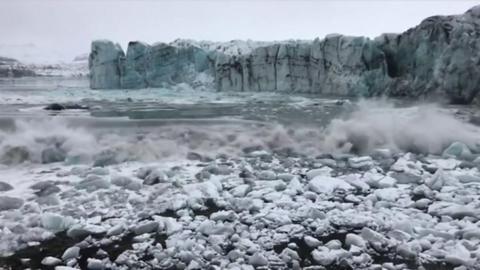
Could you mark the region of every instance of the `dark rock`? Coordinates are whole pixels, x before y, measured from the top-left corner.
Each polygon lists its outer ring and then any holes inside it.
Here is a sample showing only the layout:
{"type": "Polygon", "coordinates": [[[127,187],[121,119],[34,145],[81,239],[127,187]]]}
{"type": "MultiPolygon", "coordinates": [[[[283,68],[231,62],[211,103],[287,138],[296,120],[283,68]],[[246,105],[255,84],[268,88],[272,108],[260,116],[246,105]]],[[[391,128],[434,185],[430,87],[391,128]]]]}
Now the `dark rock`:
{"type": "Polygon", "coordinates": [[[88,106],[84,106],[79,104],[65,104],[53,103],[48,105],[43,109],[48,110],[55,111],[70,110],[77,109],[84,110],[88,110],[89,108],[88,106]]]}
{"type": "Polygon", "coordinates": [[[52,103],[54,104],[51,104],[45,107],[44,109],[47,110],[59,111],[67,109],[63,105],[56,103],[52,103]]]}

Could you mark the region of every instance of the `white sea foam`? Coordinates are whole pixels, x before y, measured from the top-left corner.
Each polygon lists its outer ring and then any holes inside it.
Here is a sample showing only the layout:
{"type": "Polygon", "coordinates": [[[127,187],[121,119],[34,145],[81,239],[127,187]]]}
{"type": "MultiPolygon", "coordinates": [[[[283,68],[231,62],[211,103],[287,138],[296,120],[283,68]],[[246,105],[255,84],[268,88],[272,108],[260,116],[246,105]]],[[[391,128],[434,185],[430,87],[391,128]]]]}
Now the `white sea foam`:
{"type": "Polygon", "coordinates": [[[395,108],[390,104],[382,102],[361,101],[356,109],[345,117],[334,120],[324,128],[302,125],[288,126],[272,123],[260,123],[236,121],[216,123],[212,122],[183,123],[174,121],[169,124],[155,125],[138,128],[97,128],[60,118],[46,118],[42,120],[15,120],[14,129],[5,129],[0,132],[0,156],[4,156],[14,147],[20,147],[29,152],[28,161],[41,162],[41,152],[49,148],[58,148],[65,152],[67,157],[79,159],[86,163],[96,159],[100,153],[107,153],[118,162],[130,160],[146,161],[183,158],[190,152],[195,152],[212,157],[222,153],[233,156],[242,154],[244,149],[254,147],[272,152],[288,149],[298,153],[313,156],[327,152],[353,152],[368,154],[376,148],[388,148],[395,152],[417,152],[438,154],[453,141],[462,141],[475,151],[480,133],[479,128],[454,117],[450,112],[433,105],[423,105],[406,108],[395,108]]]}
{"type": "Polygon", "coordinates": [[[408,151],[437,154],[454,141],[460,141],[475,149],[480,141],[480,128],[455,117],[452,112],[433,104],[426,104],[403,108],[394,107],[392,103],[381,100],[364,100],[359,102],[357,108],[346,118],[333,120],[325,130],[325,136],[323,145],[325,150],[334,151],[354,151],[362,153],[368,153],[374,149],[380,147],[388,148],[394,151],[408,151]]]}

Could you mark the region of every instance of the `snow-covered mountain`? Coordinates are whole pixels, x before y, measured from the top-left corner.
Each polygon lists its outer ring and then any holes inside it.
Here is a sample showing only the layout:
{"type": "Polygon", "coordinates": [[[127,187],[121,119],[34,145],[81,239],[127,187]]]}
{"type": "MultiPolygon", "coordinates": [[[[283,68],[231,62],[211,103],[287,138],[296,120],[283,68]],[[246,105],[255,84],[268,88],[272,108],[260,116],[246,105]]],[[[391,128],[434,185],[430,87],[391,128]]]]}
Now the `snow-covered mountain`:
{"type": "Polygon", "coordinates": [[[57,51],[49,49],[44,49],[32,43],[26,44],[0,44],[0,77],[13,77],[36,76],[51,76],[74,77],[88,76],[88,54],[84,54],[77,56],[73,59],[60,51],[57,51]]]}
{"type": "Polygon", "coordinates": [[[4,57],[0,56],[0,78],[3,77],[16,77],[31,76],[35,76],[35,72],[31,69],[17,60],[12,58],[4,57]]]}

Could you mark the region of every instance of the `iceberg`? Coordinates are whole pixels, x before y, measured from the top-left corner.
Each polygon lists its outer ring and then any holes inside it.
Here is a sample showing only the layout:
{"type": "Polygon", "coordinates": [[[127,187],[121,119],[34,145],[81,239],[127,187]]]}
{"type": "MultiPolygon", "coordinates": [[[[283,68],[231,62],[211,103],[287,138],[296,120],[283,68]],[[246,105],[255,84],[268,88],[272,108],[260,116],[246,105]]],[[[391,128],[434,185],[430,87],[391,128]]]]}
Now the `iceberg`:
{"type": "Polygon", "coordinates": [[[233,41],[228,43],[198,42],[186,40],[177,40],[171,43],[159,43],[151,45],[134,40],[128,44],[126,55],[118,44],[104,40],[93,40],[89,59],[90,77],[90,88],[95,89],[110,89],[119,88],[130,89],[162,86],[184,83],[194,86],[205,84],[219,91],[269,91],[331,94],[349,96],[374,96],[379,95],[416,97],[432,94],[440,98],[447,97],[451,103],[471,103],[478,93],[480,81],[480,71],[478,51],[480,32],[476,26],[480,22],[479,5],[460,15],[452,16],[433,16],[422,21],[419,25],[399,34],[384,34],[374,39],[336,34],[328,35],[323,39],[308,41],[259,42],[233,41]]]}

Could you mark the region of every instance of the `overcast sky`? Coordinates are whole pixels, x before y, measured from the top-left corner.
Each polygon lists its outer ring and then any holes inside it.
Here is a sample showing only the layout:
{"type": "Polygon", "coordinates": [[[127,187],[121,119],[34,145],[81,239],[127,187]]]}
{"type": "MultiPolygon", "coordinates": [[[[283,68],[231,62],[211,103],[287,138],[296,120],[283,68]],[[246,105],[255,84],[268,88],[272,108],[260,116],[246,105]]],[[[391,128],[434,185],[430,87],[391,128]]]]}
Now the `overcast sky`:
{"type": "Polygon", "coordinates": [[[464,0],[423,1],[407,0],[402,1],[388,0],[369,1],[355,0],[346,1],[328,0],[311,1],[267,0],[173,0],[145,1],[123,0],[0,0],[0,55],[8,55],[19,58],[37,57],[70,59],[76,55],[88,52],[91,40],[102,38],[110,39],[120,43],[124,49],[129,40],[141,40],[151,43],[158,41],[168,42],[178,38],[223,41],[236,39],[271,40],[298,39],[311,39],[324,36],[329,33],[338,33],[374,37],[385,32],[401,32],[417,24],[426,17],[439,14],[449,15],[462,13],[480,2],[464,0]]]}

